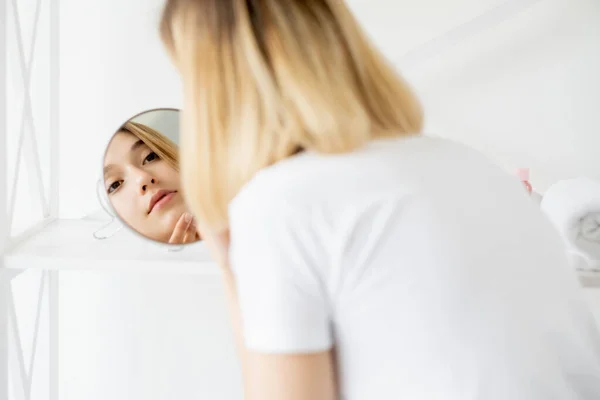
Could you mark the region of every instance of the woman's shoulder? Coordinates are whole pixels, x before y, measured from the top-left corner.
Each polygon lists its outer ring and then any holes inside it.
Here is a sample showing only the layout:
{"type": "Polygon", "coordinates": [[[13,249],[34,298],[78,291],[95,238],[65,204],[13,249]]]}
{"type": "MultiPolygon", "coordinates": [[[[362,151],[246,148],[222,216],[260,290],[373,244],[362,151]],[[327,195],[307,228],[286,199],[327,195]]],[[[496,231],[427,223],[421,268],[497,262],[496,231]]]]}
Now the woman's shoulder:
{"type": "Polygon", "coordinates": [[[274,211],[275,207],[286,206],[298,208],[304,205],[316,206],[321,202],[330,202],[336,199],[343,199],[349,196],[359,196],[382,187],[397,186],[414,187],[414,182],[422,181],[421,177],[427,176],[426,182],[435,183],[431,177],[436,175],[437,170],[452,169],[453,160],[476,167],[487,164],[485,157],[469,147],[454,141],[430,135],[421,135],[412,137],[377,139],[352,152],[340,154],[320,154],[312,152],[301,153],[281,161],[258,172],[250,181],[245,184],[230,204],[230,212],[235,209],[250,210],[265,207],[274,211]]]}
{"type": "Polygon", "coordinates": [[[321,181],[317,179],[319,175],[315,173],[318,162],[317,158],[310,154],[298,154],[259,171],[249,181],[245,183],[229,205],[230,214],[244,212],[258,212],[262,209],[279,212],[281,207],[293,205],[300,202],[309,195],[313,188],[318,187],[321,181]]]}

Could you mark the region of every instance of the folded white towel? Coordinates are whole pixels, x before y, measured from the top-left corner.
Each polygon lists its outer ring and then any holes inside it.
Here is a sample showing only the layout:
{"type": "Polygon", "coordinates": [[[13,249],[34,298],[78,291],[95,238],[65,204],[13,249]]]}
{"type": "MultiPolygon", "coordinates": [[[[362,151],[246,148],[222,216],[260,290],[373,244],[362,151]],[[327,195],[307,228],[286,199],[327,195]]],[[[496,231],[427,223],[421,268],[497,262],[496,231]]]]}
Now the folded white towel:
{"type": "Polygon", "coordinates": [[[568,250],[576,269],[600,269],[600,182],[585,178],[577,178],[558,182],[549,188],[542,199],[541,207],[560,232],[567,245],[568,250]]]}

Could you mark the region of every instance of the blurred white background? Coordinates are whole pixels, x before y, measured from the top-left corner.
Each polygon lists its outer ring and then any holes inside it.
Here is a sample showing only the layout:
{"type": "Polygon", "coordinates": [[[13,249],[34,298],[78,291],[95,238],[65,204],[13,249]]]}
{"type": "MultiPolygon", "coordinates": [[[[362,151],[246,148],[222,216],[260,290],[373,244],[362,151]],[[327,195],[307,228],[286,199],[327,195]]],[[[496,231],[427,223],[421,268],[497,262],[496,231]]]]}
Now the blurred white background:
{"type": "MultiPolygon", "coordinates": [[[[374,40],[417,90],[425,106],[428,132],[462,141],[479,149],[510,171],[520,167],[530,167],[533,186],[542,191],[558,179],[584,175],[600,178],[600,121],[595,114],[600,104],[600,2],[594,0],[560,0],[520,1],[527,6],[515,13],[500,0],[348,0],[356,14],[374,40]],[[471,27],[473,33],[456,43],[433,40],[452,30],[489,12],[508,15],[506,20],[495,23],[491,20],[471,27]]],[[[205,398],[214,399],[240,399],[239,380],[219,280],[179,275],[81,271],[60,273],[60,400],[155,400],[205,398]]],[[[163,0],[60,0],[60,217],[80,218],[100,210],[94,190],[104,149],[115,129],[132,116],[149,108],[181,106],[181,87],[176,73],[161,45],[158,34],[158,20],[163,0]]],[[[35,6],[35,0],[17,0],[22,11],[35,6]]],[[[600,310],[600,296],[590,292],[591,297],[600,310]]],[[[43,94],[43,75],[36,89],[43,94]]],[[[30,290],[24,282],[21,290],[30,290]]]]}
{"type": "MultiPolygon", "coordinates": [[[[531,167],[533,184],[543,190],[551,183],[561,178],[585,174],[600,178],[600,157],[596,154],[600,144],[600,120],[594,117],[600,99],[600,2],[593,0],[560,0],[520,1],[533,4],[501,23],[481,26],[477,34],[439,52],[411,59],[406,53],[507,2],[499,0],[349,0],[355,13],[373,39],[418,91],[425,105],[428,132],[464,141],[483,151],[510,170],[519,167],[531,167]]],[[[60,212],[62,217],[80,217],[97,209],[94,191],[94,181],[103,149],[115,129],[132,115],[149,108],[181,106],[180,81],[160,43],[157,26],[163,0],[89,1],[61,0],[61,105],[61,195],[60,212]]]]}

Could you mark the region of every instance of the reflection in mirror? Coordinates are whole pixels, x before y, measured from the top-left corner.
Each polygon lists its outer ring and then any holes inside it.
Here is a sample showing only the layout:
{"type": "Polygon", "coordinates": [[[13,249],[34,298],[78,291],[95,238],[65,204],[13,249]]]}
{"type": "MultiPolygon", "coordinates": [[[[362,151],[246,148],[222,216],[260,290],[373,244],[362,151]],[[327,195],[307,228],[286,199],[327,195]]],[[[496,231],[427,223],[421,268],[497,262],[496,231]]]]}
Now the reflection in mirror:
{"type": "Polygon", "coordinates": [[[178,162],[179,122],[178,109],[155,109],[140,114],[127,121],[115,132],[106,149],[103,162],[103,187],[111,207],[124,224],[143,236],[159,242],[179,245],[197,242],[200,238],[195,222],[188,210],[181,193],[178,162]]]}

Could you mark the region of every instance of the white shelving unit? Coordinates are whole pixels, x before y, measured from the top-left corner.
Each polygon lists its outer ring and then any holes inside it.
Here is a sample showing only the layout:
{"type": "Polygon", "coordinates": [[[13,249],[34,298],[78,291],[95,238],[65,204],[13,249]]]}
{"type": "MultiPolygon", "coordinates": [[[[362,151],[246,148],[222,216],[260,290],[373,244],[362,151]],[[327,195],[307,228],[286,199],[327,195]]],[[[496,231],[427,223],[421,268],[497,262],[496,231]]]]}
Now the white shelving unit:
{"type": "Polygon", "coordinates": [[[37,0],[28,5],[27,12],[18,0],[11,0],[0,3],[0,52],[4,58],[0,65],[0,400],[31,400],[38,335],[47,333],[49,341],[48,367],[48,400],[58,400],[58,271],[44,271],[41,275],[30,358],[25,359],[23,341],[27,335],[20,333],[12,287],[13,279],[33,264],[29,262],[21,263],[21,268],[10,268],[7,253],[37,237],[38,232],[58,217],[59,72],[59,0],[37,0]],[[48,299],[48,332],[40,333],[39,322],[44,296],[48,299]],[[49,84],[33,87],[43,81],[49,84]]]}
{"type": "MultiPolygon", "coordinates": [[[[50,400],[57,400],[58,390],[58,275],[60,271],[78,270],[111,271],[148,273],[189,274],[219,278],[220,271],[217,265],[211,261],[207,250],[203,243],[188,245],[176,251],[141,238],[127,229],[120,230],[112,237],[102,240],[94,238],[93,233],[106,225],[106,221],[89,219],[71,220],[56,219],[47,223],[38,231],[17,243],[3,256],[1,275],[3,300],[0,304],[3,318],[2,323],[11,329],[13,343],[3,336],[2,340],[9,345],[0,349],[3,376],[0,380],[2,390],[7,389],[9,380],[19,393],[15,399],[22,400],[30,400],[32,371],[26,368],[26,361],[23,355],[22,333],[18,329],[15,304],[11,295],[10,282],[25,271],[38,270],[42,272],[40,286],[38,307],[36,319],[40,318],[42,300],[46,292],[49,296],[48,307],[50,323],[50,378],[50,400]]],[[[37,336],[44,333],[37,328],[33,335],[33,342],[37,342],[37,336]]],[[[0,400],[9,399],[7,391],[0,393],[0,400]]]]}

